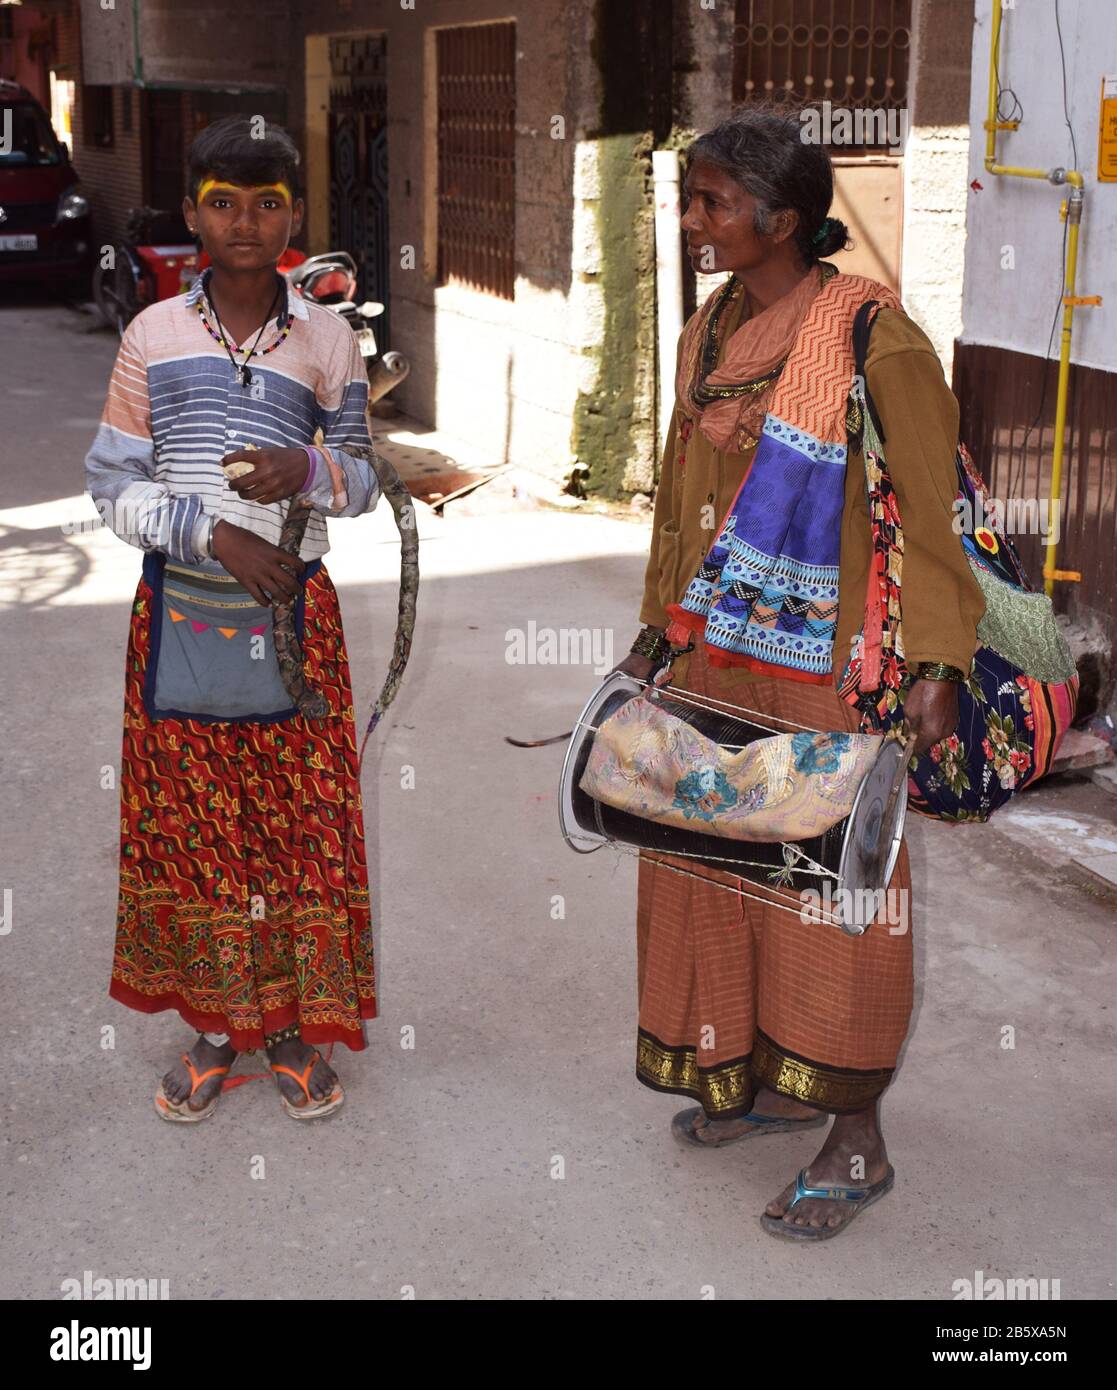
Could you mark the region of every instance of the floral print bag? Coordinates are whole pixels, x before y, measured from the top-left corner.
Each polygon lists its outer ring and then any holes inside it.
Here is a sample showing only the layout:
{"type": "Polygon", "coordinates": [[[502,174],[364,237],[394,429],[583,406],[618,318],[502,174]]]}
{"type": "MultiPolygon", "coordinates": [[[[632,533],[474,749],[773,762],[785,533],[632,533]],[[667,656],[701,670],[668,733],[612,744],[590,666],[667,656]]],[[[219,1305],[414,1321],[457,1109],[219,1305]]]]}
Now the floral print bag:
{"type": "Polygon", "coordinates": [[[733,839],[762,842],[810,839],[821,835],[850,815],[862,782],[881,752],[881,736],[842,732],[801,732],[760,736],[743,724],[728,737],[747,741],[720,743],[691,724],[687,707],[670,699],[670,690],[649,692],[628,700],[598,726],[579,787],[593,799],[647,820],[733,839]]]}
{"type": "MultiPolygon", "coordinates": [[[[958,538],[986,597],[987,609],[978,630],[979,642],[968,679],[959,686],[959,723],[954,733],[911,762],[909,770],[909,807],[919,813],[945,821],[985,821],[1018,791],[1050,771],[1061,738],[1074,720],[1079,682],[1073,660],[1056,625],[1050,604],[1034,593],[1010,539],[992,526],[958,538]],[[1011,660],[1007,652],[1027,662],[1027,669],[1011,660]]],[[[913,679],[903,660],[901,597],[903,532],[896,495],[887,469],[880,420],[866,385],[865,367],[869,330],[877,305],[866,304],[853,325],[857,367],[848,420],[852,443],[859,443],[863,452],[873,543],[865,625],[837,688],[841,698],[862,711],[862,729],[887,733],[904,728],[904,699],[913,679]]],[[[983,482],[963,444],[957,454],[959,494],[975,510],[986,498],[983,482]]]]}

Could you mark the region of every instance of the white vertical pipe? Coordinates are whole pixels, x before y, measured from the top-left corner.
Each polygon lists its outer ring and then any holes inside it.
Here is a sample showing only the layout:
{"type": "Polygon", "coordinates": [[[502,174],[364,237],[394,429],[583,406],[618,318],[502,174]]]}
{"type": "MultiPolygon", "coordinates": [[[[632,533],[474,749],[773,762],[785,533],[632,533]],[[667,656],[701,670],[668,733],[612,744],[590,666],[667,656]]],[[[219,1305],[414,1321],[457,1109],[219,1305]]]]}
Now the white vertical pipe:
{"type": "Polygon", "coordinates": [[[669,149],[652,151],[652,174],[655,205],[654,222],[656,261],[658,391],[658,457],[662,455],[675,402],[675,364],[678,338],[683,326],[683,294],[679,184],[680,164],[678,151],[669,149]]]}

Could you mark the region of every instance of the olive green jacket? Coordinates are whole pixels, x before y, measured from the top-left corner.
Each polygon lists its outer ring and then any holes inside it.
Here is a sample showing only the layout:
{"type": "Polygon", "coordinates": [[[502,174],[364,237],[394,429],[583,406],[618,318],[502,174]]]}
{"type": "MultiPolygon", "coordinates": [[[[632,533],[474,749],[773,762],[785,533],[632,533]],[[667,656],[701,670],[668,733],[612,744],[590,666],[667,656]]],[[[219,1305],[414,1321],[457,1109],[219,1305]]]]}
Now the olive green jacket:
{"type": "MultiPolygon", "coordinates": [[[[873,324],[866,366],[867,383],[882,423],[887,464],[897,496],[904,535],[902,583],[902,638],[906,662],[939,661],[969,671],[978,640],[975,632],[986,605],[964,555],[961,538],[953,529],[959,409],[928,337],[905,314],[882,307],[873,324]]],[[[677,434],[681,415],[676,407],[665,445],[654,512],[652,545],[646,573],[640,622],[662,628],[669,622],[666,605],[679,602],[713,542],[751,463],[756,447],[742,454],[716,449],[696,427],[684,443],[677,434]]],[[[863,457],[851,451],[848,459],[840,544],[839,607],[833,656],[835,682],[839,678],[864,619],[872,546],[863,457]]],[[[743,295],[726,325],[725,344],[738,324],[743,295]]],[[[760,678],[737,666],[730,678],[745,683],[760,678]]],[[[676,678],[684,678],[687,658],[675,664],[676,678]]]]}

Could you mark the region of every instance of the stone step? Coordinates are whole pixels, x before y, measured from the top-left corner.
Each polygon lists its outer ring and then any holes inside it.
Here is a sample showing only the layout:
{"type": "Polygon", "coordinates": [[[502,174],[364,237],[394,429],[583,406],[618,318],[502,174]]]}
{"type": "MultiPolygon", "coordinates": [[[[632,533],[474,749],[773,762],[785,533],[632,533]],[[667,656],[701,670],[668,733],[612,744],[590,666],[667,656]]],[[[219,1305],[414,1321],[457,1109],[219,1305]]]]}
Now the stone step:
{"type": "Polygon", "coordinates": [[[1091,770],[1090,775],[1095,784],[1105,790],[1117,795],[1117,762],[1096,767],[1091,770]]]}
{"type": "Polygon", "coordinates": [[[1069,729],[1063,738],[1052,767],[1052,773],[1087,770],[1112,763],[1116,760],[1113,750],[1106,741],[1092,734],[1076,729],[1069,729]]]}
{"type": "Polygon", "coordinates": [[[1117,851],[1075,859],[1074,864],[1098,884],[1112,890],[1117,891],[1117,851]]]}

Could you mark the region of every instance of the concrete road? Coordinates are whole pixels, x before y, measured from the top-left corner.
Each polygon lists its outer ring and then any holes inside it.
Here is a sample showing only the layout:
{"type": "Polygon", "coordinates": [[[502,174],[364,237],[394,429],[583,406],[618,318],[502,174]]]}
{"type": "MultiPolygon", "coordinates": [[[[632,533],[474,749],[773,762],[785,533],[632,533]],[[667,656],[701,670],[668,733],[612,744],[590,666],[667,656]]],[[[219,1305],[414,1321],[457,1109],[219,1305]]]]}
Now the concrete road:
{"type": "MultiPolygon", "coordinates": [[[[60,527],[90,513],[80,466],[99,414],[115,342],[76,313],[43,301],[0,308],[5,357],[2,496],[5,848],[1,880],[12,892],[0,948],[3,971],[5,1237],[0,1296],[55,1300],[69,1278],[165,1279],[171,1298],[446,1298],[646,1299],[852,1297],[951,1299],[954,1281],[975,1276],[1057,1278],[1062,1299],[1113,1296],[1113,902],[1078,887],[1042,834],[1046,822],[1076,820],[1086,838],[1113,845],[1113,799],[1081,781],[1040,789],[1019,802],[1037,813],[1000,828],[911,824],[919,1001],[905,1058],[883,1109],[896,1190],[836,1241],[806,1250],[771,1240],[756,1217],[814,1152],[809,1136],[773,1136],[717,1153],[683,1152],[667,1133],[677,1102],[634,1081],[634,862],[607,851],[577,859],[557,835],[554,789],[563,749],[511,749],[503,735],[538,737],[566,730],[597,678],[588,666],[508,665],[507,631],[593,625],[615,632],[618,655],[635,630],[647,526],[603,517],[475,506],[472,515],[423,516],[421,616],[410,670],[365,768],[383,1011],[364,1054],[339,1056],[348,1105],[321,1127],[291,1124],[267,1082],[227,1094],[215,1119],[190,1130],[159,1123],[151,1102],[159,1076],[192,1036],[175,1016],[139,1017],[107,999],[116,891],[117,793],[101,784],[119,759],[124,639],[141,557],[104,531],[66,536],[60,527]]],[[[340,586],[361,713],[383,677],[394,620],[395,535],[388,511],[334,525],[330,569],[340,586]]]]}

